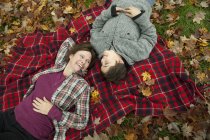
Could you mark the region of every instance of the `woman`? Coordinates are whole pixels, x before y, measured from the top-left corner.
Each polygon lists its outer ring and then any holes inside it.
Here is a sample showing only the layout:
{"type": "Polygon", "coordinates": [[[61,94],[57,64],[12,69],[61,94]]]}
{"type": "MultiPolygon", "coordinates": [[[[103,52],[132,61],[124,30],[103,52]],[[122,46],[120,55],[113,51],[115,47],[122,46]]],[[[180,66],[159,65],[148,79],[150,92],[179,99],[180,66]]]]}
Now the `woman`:
{"type": "Polygon", "coordinates": [[[41,140],[48,139],[55,131],[54,139],[65,140],[65,132],[70,128],[74,128],[79,130],[85,128],[87,124],[89,117],[89,100],[90,88],[87,82],[81,77],[89,67],[93,64],[93,60],[95,59],[95,53],[92,47],[88,44],[75,45],[73,48],[74,41],[70,38],[67,38],[63,43],[60,48],[57,55],[55,63],[53,67],[46,70],[37,74],[33,77],[31,86],[24,97],[24,99],[14,110],[10,110],[6,112],[0,112],[0,139],[3,140],[9,139],[24,140],[37,139],[41,140]],[[68,110],[73,107],[75,105],[74,112],[69,112],[68,110]],[[72,47],[70,50],[69,46],[72,47]]]}

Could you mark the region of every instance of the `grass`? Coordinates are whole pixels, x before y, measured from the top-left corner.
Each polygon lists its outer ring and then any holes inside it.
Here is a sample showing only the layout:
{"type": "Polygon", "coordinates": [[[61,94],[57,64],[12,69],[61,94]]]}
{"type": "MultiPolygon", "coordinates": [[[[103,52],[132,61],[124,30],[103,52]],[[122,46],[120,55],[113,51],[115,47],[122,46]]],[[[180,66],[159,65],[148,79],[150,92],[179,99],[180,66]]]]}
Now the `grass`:
{"type": "MultiPolygon", "coordinates": [[[[179,15],[179,19],[175,25],[172,26],[174,27],[183,29],[181,35],[189,36],[192,34],[194,34],[197,29],[204,27],[208,29],[209,32],[210,30],[210,25],[209,27],[210,21],[210,10],[209,8],[205,8],[197,7],[193,5],[188,1],[185,1],[185,3],[186,5],[181,7],[181,6],[176,8],[174,11],[174,13],[178,13],[179,15]],[[195,14],[201,11],[206,13],[205,18],[205,20],[201,21],[201,23],[200,24],[196,23],[194,23],[192,19],[195,14]],[[190,19],[189,17],[188,19],[187,14],[191,14],[192,16],[190,19]]],[[[171,28],[167,25],[169,25],[169,23],[166,23],[162,25],[156,24],[157,32],[161,35],[167,38],[167,37],[165,34],[166,29],[167,29],[171,28]]],[[[164,20],[166,20],[169,13],[173,13],[173,10],[162,10],[161,12],[161,16],[162,14],[164,20]]]]}

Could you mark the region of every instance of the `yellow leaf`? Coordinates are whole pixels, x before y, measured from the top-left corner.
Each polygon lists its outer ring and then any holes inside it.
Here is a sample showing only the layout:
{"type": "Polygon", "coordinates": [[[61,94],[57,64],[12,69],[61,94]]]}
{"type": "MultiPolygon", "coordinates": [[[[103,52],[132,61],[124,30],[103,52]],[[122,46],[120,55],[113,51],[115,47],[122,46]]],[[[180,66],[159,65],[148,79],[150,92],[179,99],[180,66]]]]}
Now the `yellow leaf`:
{"type": "Polygon", "coordinates": [[[99,97],[99,93],[98,90],[94,90],[91,94],[91,99],[94,103],[98,103],[100,99],[99,97]]]}
{"type": "Polygon", "coordinates": [[[125,139],[128,140],[137,140],[137,135],[134,133],[130,133],[126,135],[125,134],[125,139]]]}
{"type": "Polygon", "coordinates": [[[45,31],[49,30],[49,27],[46,25],[41,25],[41,29],[45,30],[45,31]]]}
{"type": "Polygon", "coordinates": [[[72,7],[70,6],[66,6],[63,12],[65,14],[72,14],[74,11],[72,7]]]}
{"type": "Polygon", "coordinates": [[[170,40],[168,42],[167,40],[167,45],[169,48],[173,48],[174,46],[174,41],[170,40]]]}
{"type": "Polygon", "coordinates": [[[72,27],[69,29],[70,33],[75,33],[76,31],[76,29],[72,27]]]}
{"type": "Polygon", "coordinates": [[[196,76],[199,80],[200,81],[204,81],[206,77],[207,77],[205,73],[203,73],[199,72],[196,76]]]}
{"type": "Polygon", "coordinates": [[[145,71],[146,72],[144,72],[140,75],[143,76],[143,81],[146,81],[151,79],[151,77],[150,73],[145,71]]]}
{"type": "Polygon", "coordinates": [[[206,39],[201,39],[201,37],[198,41],[199,45],[203,47],[209,46],[208,45],[208,43],[206,39]]]}
{"type": "Polygon", "coordinates": [[[151,89],[149,88],[151,87],[147,87],[144,89],[142,89],[142,94],[147,97],[151,95],[152,93],[151,89]]]}

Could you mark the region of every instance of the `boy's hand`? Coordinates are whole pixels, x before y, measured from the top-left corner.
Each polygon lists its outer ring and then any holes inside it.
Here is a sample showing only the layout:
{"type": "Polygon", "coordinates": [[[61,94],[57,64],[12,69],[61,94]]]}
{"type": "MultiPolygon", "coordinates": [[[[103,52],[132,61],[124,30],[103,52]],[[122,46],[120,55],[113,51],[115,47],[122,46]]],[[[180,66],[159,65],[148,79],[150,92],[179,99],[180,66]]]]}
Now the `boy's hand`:
{"type": "Polygon", "coordinates": [[[123,8],[123,12],[128,16],[132,18],[140,14],[141,12],[141,10],[135,7],[132,6],[124,9],[123,8]]]}

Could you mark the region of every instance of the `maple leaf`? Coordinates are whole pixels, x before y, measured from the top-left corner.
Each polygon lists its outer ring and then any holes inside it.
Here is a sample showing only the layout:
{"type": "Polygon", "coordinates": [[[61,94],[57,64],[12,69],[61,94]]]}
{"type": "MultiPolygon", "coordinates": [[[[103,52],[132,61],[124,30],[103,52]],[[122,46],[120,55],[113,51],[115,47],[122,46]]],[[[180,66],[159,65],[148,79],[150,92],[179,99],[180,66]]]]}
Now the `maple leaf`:
{"type": "Polygon", "coordinates": [[[204,81],[208,76],[204,73],[202,72],[198,72],[196,75],[196,76],[200,82],[204,81]]]}
{"type": "Polygon", "coordinates": [[[92,138],[90,135],[89,135],[83,138],[85,139],[82,140],[109,140],[108,136],[107,135],[103,133],[97,134],[97,133],[95,130],[92,138]]]}
{"type": "Polygon", "coordinates": [[[69,30],[71,34],[76,32],[76,29],[72,27],[69,29],[69,30]]]}
{"type": "Polygon", "coordinates": [[[154,85],[155,84],[155,80],[154,79],[150,79],[150,80],[145,81],[145,84],[149,86],[154,85]]]}
{"type": "Polygon", "coordinates": [[[154,9],[160,11],[163,9],[163,5],[162,5],[159,3],[155,3],[154,9]]]}
{"type": "Polygon", "coordinates": [[[63,12],[65,14],[71,14],[75,11],[74,10],[69,4],[68,6],[66,6],[63,12]]]}
{"type": "Polygon", "coordinates": [[[191,126],[186,123],[182,126],[182,132],[183,136],[187,137],[192,136],[193,128],[193,126],[191,126]]]}
{"type": "Polygon", "coordinates": [[[207,1],[203,1],[200,3],[201,7],[207,8],[208,6],[208,5],[207,1]]]}
{"type": "Polygon", "coordinates": [[[207,14],[201,11],[197,13],[196,13],[193,19],[193,22],[195,22],[199,24],[200,24],[201,20],[205,19],[205,16],[207,14]]]}
{"type": "Polygon", "coordinates": [[[164,117],[168,119],[169,121],[173,122],[174,120],[174,118],[173,117],[177,115],[177,113],[171,109],[167,106],[167,107],[164,108],[163,113],[164,117]]]}
{"type": "Polygon", "coordinates": [[[151,76],[149,72],[146,71],[142,73],[141,76],[143,76],[143,81],[150,80],[151,78],[151,76]]]}
{"type": "Polygon", "coordinates": [[[136,133],[129,133],[124,136],[125,138],[125,140],[137,140],[138,137],[137,137],[136,133]]]}
{"type": "Polygon", "coordinates": [[[177,124],[178,123],[172,122],[169,124],[167,125],[169,126],[167,126],[170,133],[176,134],[180,133],[180,130],[177,124]]]}
{"type": "Polygon", "coordinates": [[[198,40],[198,44],[203,47],[209,46],[208,45],[208,43],[206,39],[203,39],[199,38],[198,40]]]}
{"type": "Polygon", "coordinates": [[[94,120],[94,124],[98,125],[99,123],[100,125],[100,117],[99,117],[94,120]]]}
{"type": "Polygon", "coordinates": [[[147,97],[151,95],[152,93],[151,89],[149,88],[151,87],[147,87],[145,88],[141,90],[143,91],[141,91],[143,95],[147,97]]]}
{"type": "Polygon", "coordinates": [[[99,94],[98,90],[94,90],[91,94],[91,101],[95,102],[93,103],[98,103],[100,100],[99,94]]]}
{"type": "Polygon", "coordinates": [[[117,124],[121,124],[125,119],[126,117],[125,116],[117,120],[117,124]]]}

